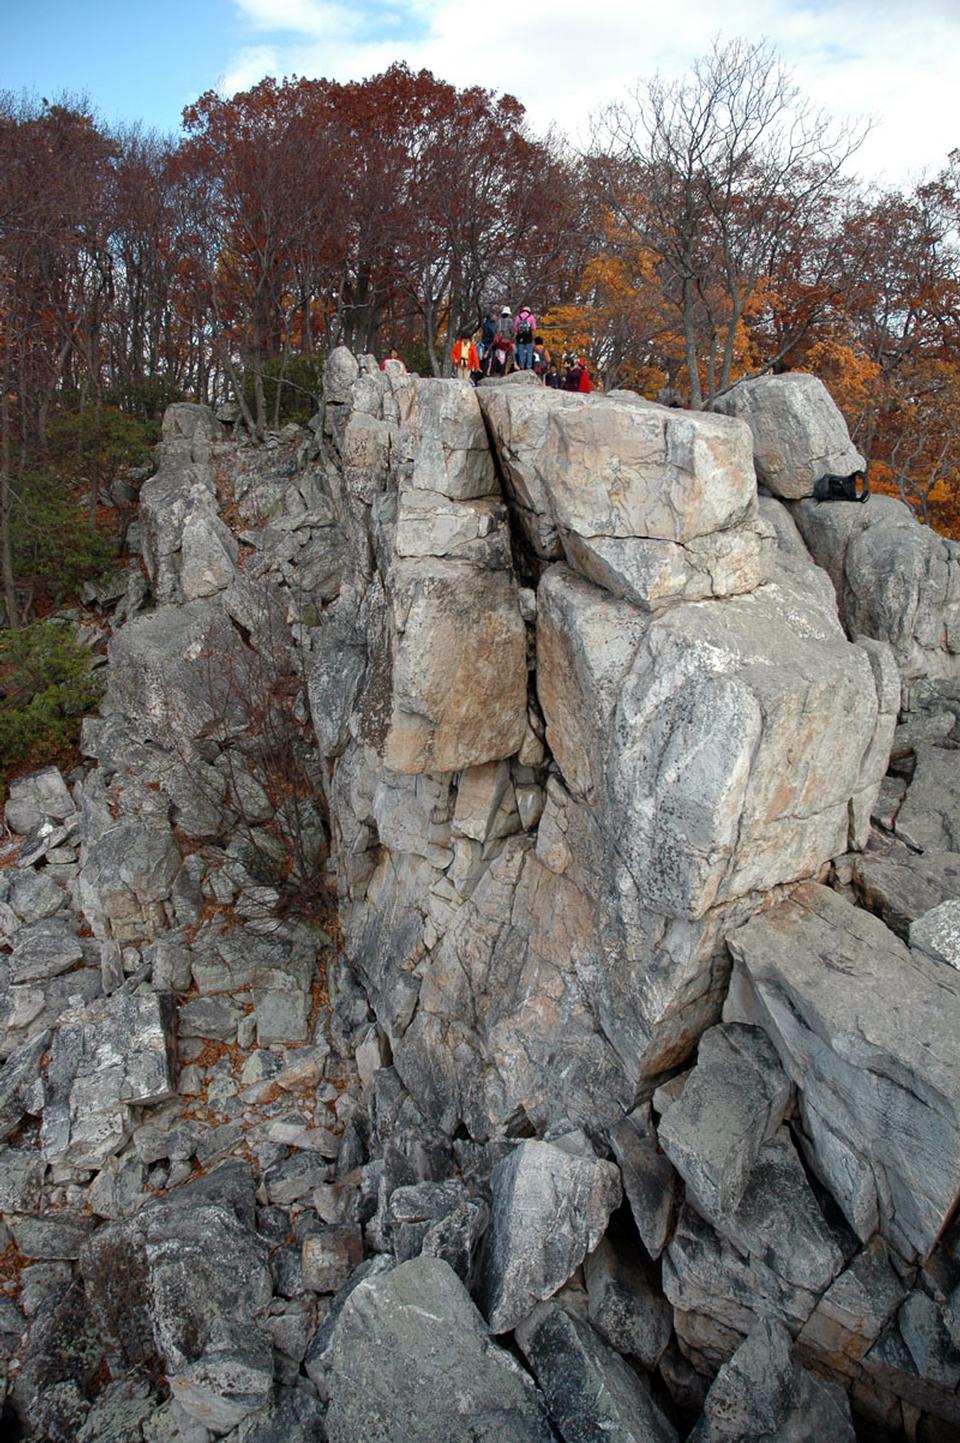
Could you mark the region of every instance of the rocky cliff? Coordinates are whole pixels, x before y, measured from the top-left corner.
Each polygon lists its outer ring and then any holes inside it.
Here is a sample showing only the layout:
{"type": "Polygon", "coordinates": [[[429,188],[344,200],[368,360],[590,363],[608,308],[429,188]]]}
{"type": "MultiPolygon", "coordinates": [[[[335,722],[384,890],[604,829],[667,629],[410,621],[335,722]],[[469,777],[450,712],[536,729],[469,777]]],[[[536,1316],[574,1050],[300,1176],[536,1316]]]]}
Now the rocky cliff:
{"type": "Polygon", "coordinates": [[[322,414],[256,449],[229,438],[205,408],[172,406],[138,523],[151,609],[135,576],[112,625],[105,704],[83,731],[87,763],[66,778],[49,768],[11,786],[0,894],[1,1331],[9,1425],[33,1440],[262,1443],[477,1440],[954,1438],[960,1418],[960,864],[960,557],[895,501],[819,504],[810,499],[818,475],[860,465],[838,411],[813,377],[743,382],[714,415],[668,410],[624,392],[586,397],[547,392],[526,375],[480,385],[414,378],[339,350],[328,359],[322,414]]]}

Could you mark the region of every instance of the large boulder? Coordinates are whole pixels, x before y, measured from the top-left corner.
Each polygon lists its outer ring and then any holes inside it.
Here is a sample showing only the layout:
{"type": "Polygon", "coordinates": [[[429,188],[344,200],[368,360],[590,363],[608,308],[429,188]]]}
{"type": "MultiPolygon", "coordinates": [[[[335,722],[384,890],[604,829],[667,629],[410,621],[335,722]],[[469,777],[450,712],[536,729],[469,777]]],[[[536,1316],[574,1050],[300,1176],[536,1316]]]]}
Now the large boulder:
{"type": "Polygon", "coordinates": [[[180,738],[183,745],[195,738],[207,735],[222,737],[241,732],[249,722],[241,686],[239,659],[245,642],[221,605],[212,600],[197,600],[179,607],[166,606],[131,621],[113,636],[108,648],[109,688],[104,710],[123,712],[134,735],[168,744],[172,738],[180,738]]]}
{"type": "Polygon", "coordinates": [[[621,394],[617,399],[583,398],[564,393],[503,387],[480,392],[480,402],[490,428],[507,494],[527,543],[541,561],[564,556],[573,569],[644,610],[655,610],[678,599],[695,600],[750,591],[767,575],[769,547],[767,530],[757,519],[748,434],[744,427],[711,415],[678,413],[621,394]]]}
{"type": "Polygon", "coordinates": [[[572,1136],[553,1143],[534,1141],[521,1142],[511,1155],[498,1164],[491,1177],[492,1211],[481,1263],[480,1294],[484,1311],[493,1333],[508,1332],[530,1312],[536,1303],[551,1296],[564,1284],[587,1253],[595,1247],[622,1195],[617,1167],[595,1157],[586,1140],[572,1136]]]}
{"type": "Polygon", "coordinates": [[[841,619],[850,636],[869,636],[889,643],[902,676],[904,701],[909,704],[915,684],[923,678],[956,681],[960,676],[960,547],[917,522],[909,508],[894,498],[874,494],[866,504],[804,501],[794,509],[794,518],[814,560],[829,573],[835,589],[841,619]]]}
{"type": "Polygon", "coordinates": [[[169,994],[147,993],[136,995],[118,993],[67,1013],[61,1019],[53,1040],[45,1081],[41,1149],[44,1161],[80,1168],[99,1168],[129,1138],[138,1116],[132,1109],[152,1106],[174,1096],[176,1082],[173,1001],[169,994]]]}
{"type": "Polygon", "coordinates": [[[90,1309],[99,1328],[114,1371],[159,1366],[167,1376],[173,1396],[191,1418],[222,1435],[267,1404],[273,1382],[273,1355],[266,1319],[273,1286],[265,1243],[253,1232],[243,1197],[233,1206],[231,1180],[221,1185],[216,1171],[199,1186],[183,1188],[129,1220],[105,1225],[84,1245],[79,1264],[90,1309]]]}
{"type": "Polygon", "coordinates": [[[690,1198],[709,1217],[730,1212],[739,1205],[761,1148],[779,1127],[790,1096],[790,1085],[771,1043],[760,1029],[731,1025],[709,1029],[701,1039],[697,1061],[678,1100],[668,1108],[659,1128],[660,1144],[685,1181],[690,1198]]]}
{"type": "Polygon", "coordinates": [[[596,1440],[611,1438],[621,1443],[676,1443],[677,1433],[658,1408],[644,1379],[583,1320],[553,1302],[540,1305],[517,1330],[518,1342],[546,1398],[548,1410],[566,1443],[592,1443],[596,1440]]]}
{"type": "Polygon", "coordinates": [[[538,1393],[509,1353],[495,1345],[461,1281],[445,1261],[422,1257],[358,1282],[343,1305],[333,1334],[327,1383],[330,1399],[326,1422],[328,1443],[444,1443],[467,1436],[479,1443],[550,1443],[552,1435],[538,1393]]]}
{"type": "Polygon", "coordinates": [[[526,679],[524,626],[518,608],[515,583],[506,569],[479,569],[455,560],[434,558],[399,562],[393,572],[391,601],[381,662],[367,682],[389,698],[381,740],[385,764],[396,772],[453,771],[510,755],[518,749],[526,727],[526,679]]]}
{"type": "Polygon", "coordinates": [[[671,607],[648,623],[624,627],[623,608],[558,566],[541,582],[538,618],[538,691],[547,724],[547,738],[568,785],[585,800],[598,803],[595,820],[649,908],[671,917],[697,919],[713,906],[814,872],[829,858],[866,839],[870,810],[885,768],[898,705],[896,677],[886,649],[850,646],[830,611],[808,603],[783,579],[720,605],[688,604],[671,607]]]}
{"type": "Polygon", "coordinates": [[[750,437],[746,427],[726,417],[642,407],[609,400],[604,404],[560,409],[552,416],[543,463],[545,479],[559,526],[581,537],[652,538],[683,544],[736,525],[754,512],[756,490],[750,464],[750,437]]]}
{"type": "Polygon", "coordinates": [[[50,766],[10,780],[4,812],[5,824],[14,833],[26,834],[46,821],[63,821],[77,809],[58,768],[50,766]]]}
{"type": "Polygon", "coordinates": [[[764,1026],[796,1087],[811,1163],[862,1240],[879,1230],[905,1258],[927,1257],[960,1199],[960,1066],[954,1041],[960,1024],[960,980],[954,970],[910,950],[875,917],[848,904],[833,891],[808,882],[786,903],[753,919],[727,939],[736,963],[724,1017],[764,1026]]]}
{"type": "Polygon", "coordinates": [[[126,817],[118,820],[93,837],[83,848],[79,887],[80,900],[95,935],[101,940],[114,939],[122,945],[152,941],[169,923],[164,907],[181,865],[181,855],[169,824],[160,817],[126,817]]]}
{"type": "Polygon", "coordinates": [[[586,396],[546,388],[505,385],[479,388],[478,398],[499,466],[505,492],[520,532],[533,554],[541,560],[559,560],[563,554],[543,466],[551,419],[558,410],[588,404],[586,396]]]}
{"type": "Polygon", "coordinates": [[[819,1297],[842,1269],[844,1259],[836,1233],[824,1217],[786,1128],[762,1146],[740,1202],[732,1211],[707,1217],[688,1201],[680,1213],[676,1230],[664,1257],[663,1287],[674,1308],[674,1326],[684,1348],[709,1372],[735,1348],[760,1317],[774,1317],[796,1334],[812,1313],[819,1297]]]}
{"type": "Polygon", "coordinates": [[[812,496],[816,480],[825,474],[848,476],[864,469],[864,458],[853,448],[845,420],[822,382],[811,374],[795,373],[782,376],[765,376],[741,382],[715,400],[714,409],[724,415],[740,418],[749,425],[753,438],[753,456],[758,479],[776,495],[786,498],[812,496]]]}
{"type": "Polygon", "coordinates": [[[763,1439],[781,1443],[854,1443],[855,1435],[847,1399],[839,1387],[825,1383],[803,1369],[793,1356],[788,1333],[774,1322],[760,1321],[743,1344],[720,1371],[707,1396],[703,1416],[690,1435],[688,1443],[760,1443],[763,1439]]]}

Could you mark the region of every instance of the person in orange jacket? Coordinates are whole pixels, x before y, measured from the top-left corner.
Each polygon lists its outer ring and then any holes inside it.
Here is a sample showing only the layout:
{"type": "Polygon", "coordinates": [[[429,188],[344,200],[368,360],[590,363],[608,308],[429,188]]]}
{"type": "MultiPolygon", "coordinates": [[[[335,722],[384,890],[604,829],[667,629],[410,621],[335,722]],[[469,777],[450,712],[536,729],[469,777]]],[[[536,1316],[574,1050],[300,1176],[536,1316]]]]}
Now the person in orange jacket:
{"type": "Polygon", "coordinates": [[[452,356],[456,375],[463,379],[468,379],[481,369],[478,351],[470,331],[463,331],[454,344],[452,350],[452,356]]]}

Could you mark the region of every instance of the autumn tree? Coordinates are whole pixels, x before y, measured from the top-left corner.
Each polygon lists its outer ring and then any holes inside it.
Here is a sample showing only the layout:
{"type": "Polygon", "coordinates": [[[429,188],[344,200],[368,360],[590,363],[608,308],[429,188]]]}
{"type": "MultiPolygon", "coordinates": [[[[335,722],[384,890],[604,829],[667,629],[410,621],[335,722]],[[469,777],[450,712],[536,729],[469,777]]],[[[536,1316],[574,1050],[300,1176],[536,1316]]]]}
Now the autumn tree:
{"type": "MultiPolygon", "coordinates": [[[[324,241],[343,224],[337,181],[344,161],[336,125],[330,124],[332,87],[326,82],[293,79],[278,83],[271,78],[227,101],[210,91],[184,113],[187,138],[179,150],[175,170],[193,201],[191,223],[181,232],[191,245],[195,270],[206,284],[216,344],[241,406],[245,406],[240,376],[232,360],[235,348],[254,375],[255,416],[246,415],[252,430],[262,436],[268,421],[263,383],[264,360],[281,349],[284,330],[290,323],[288,296],[295,276],[305,276],[304,253],[322,250],[324,241]]],[[[297,303],[309,306],[310,297],[300,296],[297,303]]]]}
{"type": "MultiPolygon", "coordinates": [[[[728,387],[733,376],[738,335],[759,285],[775,272],[779,256],[813,223],[824,227],[843,165],[860,143],[863,132],[836,126],[805,103],[768,43],[735,42],[714,46],[684,81],[666,82],[658,76],[637,87],[628,103],[611,103],[597,121],[594,148],[605,201],[621,225],[631,231],[658,258],[664,290],[679,316],[691,403],[698,408],[728,387]]],[[[799,339],[795,328],[764,366],[774,366],[799,339]]]]}
{"type": "Polygon", "coordinates": [[[17,492],[23,486],[31,446],[44,438],[50,408],[56,393],[75,392],[81,404],[100,395],[103,323],[110,303],[111,275],[104,239],[103,191],[113,148],[82,103],[33,104],[0,102],[0,445],[0,575],[7,626],[16,626],[20,617],[11,536],[17,492]]]}

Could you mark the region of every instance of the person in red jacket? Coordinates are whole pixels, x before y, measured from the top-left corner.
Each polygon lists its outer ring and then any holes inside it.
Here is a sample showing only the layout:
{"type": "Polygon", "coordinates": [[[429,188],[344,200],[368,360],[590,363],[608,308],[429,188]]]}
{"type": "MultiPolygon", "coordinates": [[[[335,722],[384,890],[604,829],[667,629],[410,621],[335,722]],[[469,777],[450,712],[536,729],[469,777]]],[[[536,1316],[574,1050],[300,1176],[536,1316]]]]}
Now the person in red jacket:
{"type": "Polygon", "coordinates": [[[470,379],[473,374],[480,371],[480,362],[477,347],[469,330],[461,333],[452,348],[452,357],[456,374],[463,379],[470,379]]]}
{"type": "Polygon", "coordinates": [[[586,358],[581,357],[577,363],[580,371],[578,386],[577,388],[580,393],[591,393],[594,387],[589,374],[586,358]]]}

